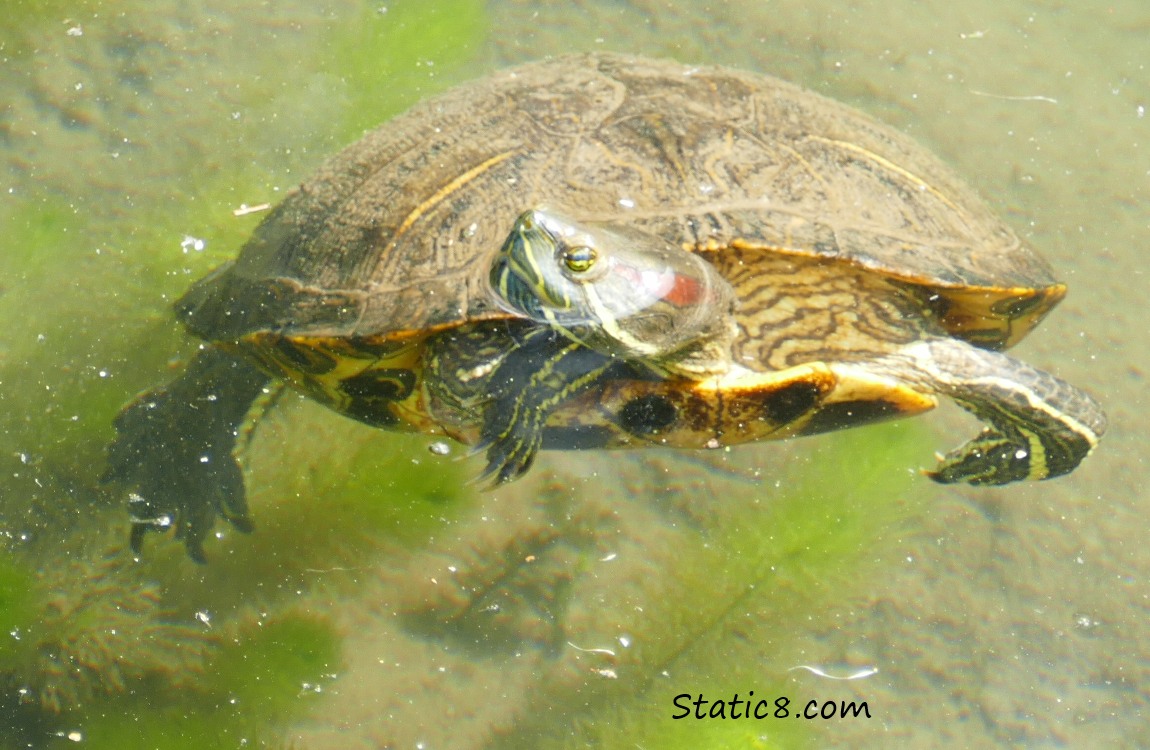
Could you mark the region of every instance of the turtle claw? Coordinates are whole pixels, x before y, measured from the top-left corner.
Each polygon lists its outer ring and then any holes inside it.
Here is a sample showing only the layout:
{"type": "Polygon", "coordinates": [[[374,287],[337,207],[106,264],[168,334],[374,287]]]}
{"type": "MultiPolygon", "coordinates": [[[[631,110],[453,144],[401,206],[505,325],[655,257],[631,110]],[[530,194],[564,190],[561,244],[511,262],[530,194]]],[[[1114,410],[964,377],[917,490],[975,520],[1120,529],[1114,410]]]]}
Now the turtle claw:
{"type": "Polygon", "coordinates": [[[129,540],[132,551],[139,554],[148,532],[164,533],[173,530],[175,538],[183,541],[190,557],[201,564],[206,561],[201,542],[210,532],[218,514],[240,531],[249,532],[253,526],[248,514],[241,470],[227,443],[204,444],[168,434],[158,434],[168,423],[165,417],[181,406],[154,392],[128,408],[115,423],[120,434],[109,449],[107,470],[102,478],[103,482],[121,482],[132,488],[128,495],[128,508],[132,526],[129,540]]]}
{"type": "Polygon", "coordinates": [[[196,564],[206,564],[207,560],[202,541],[207,531],[195,529],[196,524],[188,524],[184,518],[171,516],[165,513],[155,513],[150,504],[140,496],[133,493],[129,502],[132,524],[129,539],[130,548],[135,555],[141,555],[144,540],[149,532],[164,533],[175,527],[175,537],[184,541],[187,554],[196,564]]]}
{"type": "Polygon", "coordinates": [[[478,484],[487,483],[488,488],[493,489],[516,480],[525,474],[533,465],[542,441],[540,432],[533,435],[531,428],[516,430],[508,428],[510,432],[502,432],[495,436],[483,439],[470,451],[469,455],[484,453],[488,459],[484,469],[473,481],[478,484]]]}
{"type": "Polygon", "coordinates": [[[538,452],[540,440],[517,440],[509,439],[497,441],[487,448],[487,463],[480,480],[491,479],[493,488],[517,480],[530,469],[538,452]]]}
{"type": "Polygon", "coordinates": [[[109,447],[103,482],[117,482],[128,486],[128,508],[132,523],[129,539],[131,549],[138,554],[148,533],[174,531],[175,538],[182,540],[192,560],[205,562],[203,543],[219,515],[241,532],[251,532],[241,468],[233,455],[237,432],[252,404],[268,380],[267,376],[234,356],[215,349],[207,349],[197,357],[182,376],[168,386],[149,392],[128,406],[115,420],[117,436],[109,447]]]}

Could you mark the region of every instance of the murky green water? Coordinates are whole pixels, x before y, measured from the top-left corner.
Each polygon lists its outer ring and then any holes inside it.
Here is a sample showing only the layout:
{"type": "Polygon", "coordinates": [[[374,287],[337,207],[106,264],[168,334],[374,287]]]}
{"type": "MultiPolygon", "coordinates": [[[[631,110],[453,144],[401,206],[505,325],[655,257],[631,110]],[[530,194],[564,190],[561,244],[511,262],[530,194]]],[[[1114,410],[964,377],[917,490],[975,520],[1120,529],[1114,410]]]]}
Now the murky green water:
{"type": "Polygon", "coordinates": [[[267,747],[322,748],[956,746],[1136,746],[1148,735],[1150,548],[1145,543],[1145,274],[1141,263],[1150,203],[1150,11],[1134,0],[1087,9],[1050,2],[902,2],[557,3],[503,2],[152,3],[14,3],[0,27],[0,563],[0,748],[81,746],[102,748],[267,747]],[[997,490],[938,488],[914,473],[973,426],[954,409],[902,424],[720,454],[546,454],[529,478],[495,494],[469,484],[480,460],[433,456],[425,439],[369,431],[298,398],[287,398],[259,427],[245,458],[256,533],[209,539],[210,565],[194,566],[171,541],[153,537],[137,562],[127,553],[124,499],[97,482],[114,414],[137,391],[165,380],[194,347],[171,319],[167,306],[193,280],[233,254],[260,217],[234,210],[276,200],[331,152],[414,101],[501,65],[579,49],[609,49],[727,64],[773,73],[866,109],[918,138],[962,172],[1060,271],[1072,294],[1018,353],[1099,395],[1113,424],[1099,451],[1070,478],[997,490]],[[873,718],[673,721],[675,695],[748,696],[771,700],[866,701],[873,718]]]}

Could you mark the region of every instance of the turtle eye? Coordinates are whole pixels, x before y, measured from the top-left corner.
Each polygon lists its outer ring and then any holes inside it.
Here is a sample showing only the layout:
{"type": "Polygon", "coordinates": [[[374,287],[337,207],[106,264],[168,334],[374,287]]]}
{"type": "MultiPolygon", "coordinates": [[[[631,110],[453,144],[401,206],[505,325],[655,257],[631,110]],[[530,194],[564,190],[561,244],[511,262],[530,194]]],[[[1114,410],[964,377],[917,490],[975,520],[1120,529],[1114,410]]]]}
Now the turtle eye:
{"type": "Polygon", "coordinates": [[[564,250],[561,257],[564,264],[569,271],[580,274],[589,271],[595,264],[598,257],[597,253],[593,248],[585,246],[581,246],[564,250]]]}

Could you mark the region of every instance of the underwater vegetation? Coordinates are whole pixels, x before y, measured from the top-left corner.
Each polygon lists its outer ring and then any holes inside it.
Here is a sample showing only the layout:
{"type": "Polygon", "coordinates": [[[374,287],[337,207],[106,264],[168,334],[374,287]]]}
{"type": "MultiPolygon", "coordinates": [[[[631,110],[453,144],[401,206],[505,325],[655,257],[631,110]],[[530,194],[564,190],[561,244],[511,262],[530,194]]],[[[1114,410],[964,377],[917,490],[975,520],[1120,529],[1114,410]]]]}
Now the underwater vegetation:
{"type": "MultiPolygon", "coordinates": [[[[613,654],[567,648],[562,661],[539,685],[523,715],[530,718],[493,746],[584,747],[800,747],[812,738],[808,727],[791,719],[753,722],[673,721],[672,697],[683,692],[728,697],[735,693],[798,698],[827,688],[788,670],[806,662],[801,622],[833,616],[835,609],[866,590],[890,542],[924,506],[913,485],[923,480],[905,470],[923,436],[915,424],[895,424],[863,430],[794,445],[788,465],[770,454],[776,446],[757,446],[736,452],[731,462],[757,478],[752,488],[714,472],[682,472],[694,481],[663,497],[690,505],[659,510],[666,520],[683,513],[670,531],[649,526],[643,536],[643,559],[628,584],[602,585],[594,610],[571,618],[566,641],[584,648],[606,645],[613,654]],[[559,740],[546,728],[557,722],[577,728],[559,740]],[[795,459],[813,448],[818,456],[795,459]],[[669,546],[658,538],[670,533],[669,546]]],[[[839,696],[854,695],[839,683],[834,688],[839,696]]]]}
{"type": "Polygon", "coordinates": [[[9,639],[0,652],[9,683],[23,702],[37,703],[51,713],[90,702],[94,698],[122,693],[148,675],[161,675],[173,687],[181,687],[198,678],[212,641],[203,628],[166,621],[161,611],[161,595],[158,583],[141,580],[128,569],[132,561],[121,554],[98,559],[71,560],[39,570],[32,581],[20,567],[8,561],[0,568],[5,618],[9,639]]]}
{"type": "MultiPolygon", "coordinates": [[[[303,554],[251,555],[274,573],[263,581],[225,568],[196,576],[176,554],[155,543],[140,562],[127,554],[124,498],[98,484],[112,417],[135,392],[165,379],[170,360],[190,350],[170,315],[169,302],[197,276],[233,253],[260,217],[232,215],[240,203],[269,199],[305,175],[326,154],[420,97],[461,77],[484,31],[482,3],[452,0],[432,8],[410,3],[387,10],[348,1],[342,9],[282,5],[275,14],[218,3],[219,8],[132,3],[15,3],[0,45],[15,60],[0,75],[6,98],[0,113],[0,166],[7,179],[0,206],[5,248],[0,253],[0,405],[0,747],[41,747],[82,738],[89,747],[199,747],[276,734],[260,727],[288,716],[299,717],[301,684],[316,684],[339,664],[338,636],[327,620],[297,605],[302,568],[364,551],[381,527],[394,528],[398,539],[419,537],[425,508],[381,501],[380,491],[363,493],[363,514],[341,515],[338,503],[321,511],[324,493],[309,485],[317,515],[348,521],[301,527],[285,507],[284,525],[303,554]],[[302,528],[328,529],[317,538],[298,539],[302,528]],[[204,87],[227,95],[203,97],[204,87]],[[288,55],[301,66],[278,64],[288,55]]],[[[411,457],[397,451],[405,465],[390,470],[397,483],[410,477],[411,457]]],[[[276,544],[274,511],[258,537],[276,544]]],[[[455,475],[441,471],[430,483],[448,483],[455,475]]],[[[415,499],[428,480],[408,488],[415,499]]]]}
{"type": "MultiPolygon", "coordinates": [[[[379,746],[525,747],[795,747],[809,739],[811,729],[801,722],[679,722],[671,720],[672,697],[683,692],[813,697],[828,688],[794,666],[815,662],[824,650],[803,641],[806,628],[858,600],[891,553],[891,539],[905,531],[922,507],[908,463],[923,439],[916,426],[899,424],[785,446],[755,446],[727,453],[653,452],[543,453],[540,466],[517,485],[447,503],[453,515],[423,540],[324,571],[338,593],[328,610],[344,634],[344,667],[332,690],[340,693],[340,721],[379,746]]],[[[865,682],[851,688],[833,685],[835,697],[865,696],[865,682]]],[[[327,746],[318,730],[301,739],[301,747],[327,746]]]]}

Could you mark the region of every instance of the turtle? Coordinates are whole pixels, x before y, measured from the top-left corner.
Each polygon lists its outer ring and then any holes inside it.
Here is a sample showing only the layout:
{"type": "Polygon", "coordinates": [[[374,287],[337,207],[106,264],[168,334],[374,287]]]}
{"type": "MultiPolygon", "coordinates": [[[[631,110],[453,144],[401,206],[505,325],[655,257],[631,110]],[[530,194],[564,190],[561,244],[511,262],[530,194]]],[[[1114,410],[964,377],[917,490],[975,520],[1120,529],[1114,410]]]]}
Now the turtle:
{"type": "Polygon", "coordinates": [[[1066,294],[1050,269],[941,162],[907,137],[852,108],[771,76],[716,66],[594,52],[510,67],[423,101],[334,156],[265,217],[236,257],[194,284],[174,306],[186,329],[205,343],[176,380],[137,396],[117,417],[104,480],[127,485],[133,551],[149,532],[173,529],[195,561],[204,561],[203,541],[219,515],[243,532],[252,531],[236,440],[279,382],[369,426],[449,437],[486,454],[485,474],[497,485],[523,475],[539,450],[649,446],[708,447],[809,434],[925,411],[947,395],[990,424],[987,432],[944,460],[932,477],[944,482],[998,483],[1066,474],[1094,447],[1106,426],[1101,408],[1085,393],[1000,353],[1026,335],[1066,294]],[[595,279],[577,300],[550,286],[551,271],[579,275],[595,279]]]}

